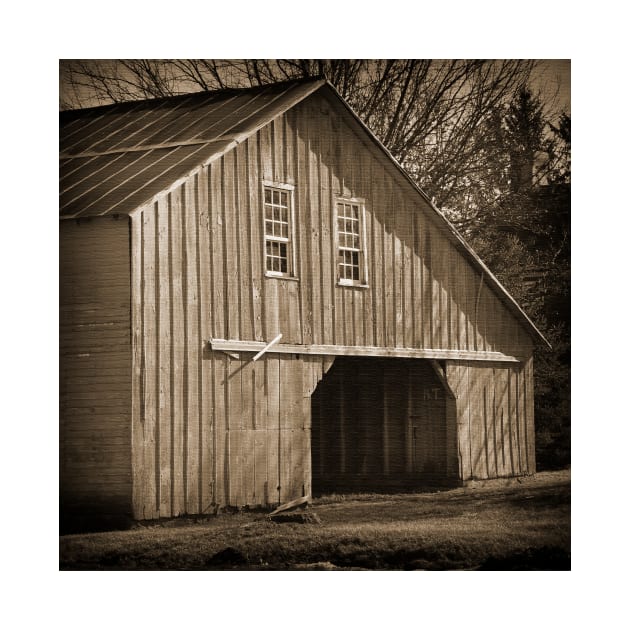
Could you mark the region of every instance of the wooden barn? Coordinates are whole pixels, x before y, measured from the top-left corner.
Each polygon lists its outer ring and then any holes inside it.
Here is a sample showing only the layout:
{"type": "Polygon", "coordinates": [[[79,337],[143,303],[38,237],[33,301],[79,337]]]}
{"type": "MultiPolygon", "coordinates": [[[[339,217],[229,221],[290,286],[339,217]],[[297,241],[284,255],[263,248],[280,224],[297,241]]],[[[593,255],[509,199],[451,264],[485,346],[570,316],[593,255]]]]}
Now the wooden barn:
{"type": "Polygon", "coordinates": [[[66,112],[60,115],[60,470],[62,516],[125,515],[141,520],[212,512],[223,506],[270,506],[323,491],[397,489],[535,473],[532,348],[545,340],[504,288],[327,81],[308,79],[250,89],[209,92],[66,112]]]}

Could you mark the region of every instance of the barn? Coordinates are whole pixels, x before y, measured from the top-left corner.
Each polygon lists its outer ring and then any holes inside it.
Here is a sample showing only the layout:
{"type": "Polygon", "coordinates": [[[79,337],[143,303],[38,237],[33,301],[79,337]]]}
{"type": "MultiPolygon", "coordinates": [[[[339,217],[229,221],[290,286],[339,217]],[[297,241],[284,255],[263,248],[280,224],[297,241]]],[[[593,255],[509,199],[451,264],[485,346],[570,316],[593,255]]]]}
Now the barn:
{"type": "Polygon", "coordinates": [[[63,112],[60,118],[60,492],[62,519],[123,516],[138,520],[209,513],[226,506],[272,506],[320,492],[414,488],[534,474],[533,347],[546,340],[486,266],[325,79],[309,79],[246,89],[224,90],[63,112]]]}

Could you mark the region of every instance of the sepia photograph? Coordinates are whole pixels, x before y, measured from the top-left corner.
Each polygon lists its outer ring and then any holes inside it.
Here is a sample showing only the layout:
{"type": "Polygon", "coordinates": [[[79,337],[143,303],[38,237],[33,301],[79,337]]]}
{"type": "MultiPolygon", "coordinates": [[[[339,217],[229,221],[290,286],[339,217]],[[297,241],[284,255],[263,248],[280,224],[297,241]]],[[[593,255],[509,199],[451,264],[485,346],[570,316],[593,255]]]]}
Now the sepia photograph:
{"type": "Polygon", "coordinates": [[[59,571],[571,571],[571,61],[567,59],[59,59],[59,571]]]}

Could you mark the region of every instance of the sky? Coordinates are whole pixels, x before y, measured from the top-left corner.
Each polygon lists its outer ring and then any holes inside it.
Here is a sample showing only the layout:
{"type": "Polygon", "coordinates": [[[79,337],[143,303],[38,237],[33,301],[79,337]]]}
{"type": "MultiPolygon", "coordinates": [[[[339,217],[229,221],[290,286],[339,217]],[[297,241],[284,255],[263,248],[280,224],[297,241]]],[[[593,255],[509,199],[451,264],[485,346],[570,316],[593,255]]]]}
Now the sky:
{"type": "Polygon", "coordinates": [[[570,114],[571,112],[571,60],[565,60],[547,59],[540,61],[539,67],[535,73],[532,83],[532,88],[536,91],[540,91],[546,101],[549,102],[555,101],[560,109],[570,114]]]}
{"type": "MultiPolygon", "coordinates": [[[[540,92],[542,99],[550,110],[563,110],[570,114],[571,108],[570,88],[571,84],[571,60],[553,59],[541,59],[534,73],[531,86],[534,92],[540,92]]],[[[62,74],[60,73],[59,82],[60,96],[62,99],[66,88],[62,74]]],[[[84,106],[97,105],[98,102],[84,104],[84,106]]],[[[60,69],[63,64],[65,60],[60,60],[60,69]]]]}

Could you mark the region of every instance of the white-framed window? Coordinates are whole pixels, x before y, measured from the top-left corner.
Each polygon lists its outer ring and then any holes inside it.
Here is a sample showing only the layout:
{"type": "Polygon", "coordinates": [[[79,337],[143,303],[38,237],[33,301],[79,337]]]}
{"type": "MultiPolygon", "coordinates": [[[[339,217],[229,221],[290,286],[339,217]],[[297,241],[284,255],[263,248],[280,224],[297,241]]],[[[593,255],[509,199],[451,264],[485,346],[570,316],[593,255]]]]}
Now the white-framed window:
{"type": "Polygon", "coordinates": [[[364,206],[363,200],[353,198],[349,199],[343,198],[336,198],[336,234],[337,256],[337,274],[338,284],[349,286],[367,286],[367,263],[365,247],[366,242],[365,233],[364,206]]]}
{"type": "Polygon", "coordinates": [[[263,182],[263,210],[264,220],[265,274],[269,276],[294,277],[295,271],[295,250],[293,240],[293,186],[288,184],[263,182]]]}

